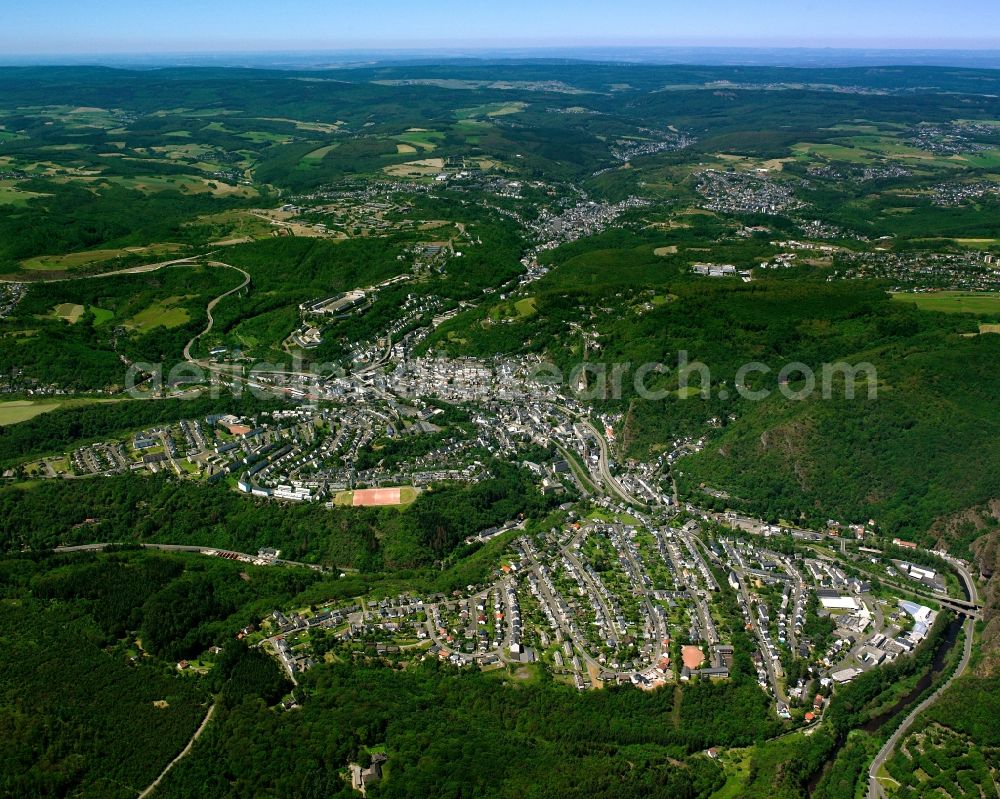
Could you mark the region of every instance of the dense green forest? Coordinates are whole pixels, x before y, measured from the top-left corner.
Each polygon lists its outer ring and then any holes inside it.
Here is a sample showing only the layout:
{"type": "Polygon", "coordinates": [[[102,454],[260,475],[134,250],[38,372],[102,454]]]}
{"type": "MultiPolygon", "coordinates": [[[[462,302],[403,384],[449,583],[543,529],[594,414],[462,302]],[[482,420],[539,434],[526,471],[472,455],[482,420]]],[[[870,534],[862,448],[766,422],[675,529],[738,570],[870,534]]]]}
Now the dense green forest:
{"type": "Polygon", "coordinates": [[[225,706],[244,701],[251,695],[273,702],[288,689],[277,663],[238,644],[233,635],[244,625],[255,622],[276,603],[288,601],[319,577],[307,570],[242,568],[226,562],[190,557],[123,553],[112,555],[0,559],[0,728],[5,731],[0,747],[0,792],[11,797],[65,796],[132,797],[154,779],[166,763],[183,747],[206,713],[214,692],[221,695],[225,706]],[[207,679],[177,674],[175,659],[200,654],[215,643],[226,645],[207,679]]]}
{"type": "Polygon", "coordinates": [[[516,685],[491,675],[459,672],[427,662],[401,672],[378,666],[335,666],[314,671],[299,689],[306,699],[300,712],[277,714],[252,701],[225,713],[163,785],[164,797],[200,796],[207,786],[217,796],[276,795],[308,797],[353,795],[340,773],[366,747],[385,746],[391,754],[385,783],[369,790],[372,796],[551,797],[573,795],[601,797],[707,797],[722,784],[721,770],[704,755],[688,753],[716,734],[714,718],[724,725],[726,715],[750,709],[734,703],[723,688],[685,693],[677,724],[671,691],[648,695],[629,689],[611,689],[580,696],[572,689],[543,681],[516,685]]]}
{"type": "Polygon", "coordinates": [[[319,504],[286,505],[249,498],[214,486],[154,477],[118,476],[97,480],[43,482],[25,490],[15,486],[0,490],[0,550],[38,549],[89,542],[151,542],[227,548],[252,553],[265,546],[281,548],[286,558],[336,566],[350,566],[366,571],[425,567],[448,556],[464,538],[522,515],[540,517],[553,505],[552,497],[543,497],[523,470],[501,463],[493,464],[494,476],[472,485],[443,485],[422,493],[408,509],[326,508],[319,504]]]}

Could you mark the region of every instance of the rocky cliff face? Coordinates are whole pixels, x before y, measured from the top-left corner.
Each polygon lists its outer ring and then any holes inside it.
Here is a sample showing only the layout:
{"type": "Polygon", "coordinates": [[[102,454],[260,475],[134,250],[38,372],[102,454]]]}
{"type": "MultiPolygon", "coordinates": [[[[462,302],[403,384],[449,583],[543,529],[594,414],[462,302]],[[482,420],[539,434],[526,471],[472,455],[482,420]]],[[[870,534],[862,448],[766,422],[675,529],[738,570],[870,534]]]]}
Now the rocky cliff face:
{"type": "Polygon", "coordinates": [[[985,580],[985,588],[980,582],[980,592],[984,604],[983,619],[985,623],[982,640],[983,657],[976,670],[980,676],[989,676],[1000,673],[1000,580],[997,576],[1000,572],[1000,532],[992,531],[978,538],[972,545],[974,556],[974,563],[985,580]]]}
{"type": "Polygon", "coordinates": [[[979,676],[991,676],[1000,673],[1000,577],[1000,518],[1000,499],[996,499],[983,506],[975,507],[941,519],[934,526],[931,531],[937,538],[938,546],[953,552],[961,550],[958,554],[971,554],[974,575],[978,578],[980,597],[984,604],[983,621],[985,625],[982,638],[982,657],[975,670],[979,676]]]}

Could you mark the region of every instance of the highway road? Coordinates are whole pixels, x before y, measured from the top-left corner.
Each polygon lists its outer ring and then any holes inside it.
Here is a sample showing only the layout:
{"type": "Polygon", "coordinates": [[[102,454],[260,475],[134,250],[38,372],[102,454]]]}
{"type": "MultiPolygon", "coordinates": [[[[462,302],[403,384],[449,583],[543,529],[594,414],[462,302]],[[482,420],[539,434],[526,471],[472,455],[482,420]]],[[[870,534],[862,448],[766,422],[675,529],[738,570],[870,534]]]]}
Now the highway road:
{"type": "Polygon", "coordinates": [[[211,300],[206,307],[207,323],[205,329],[192,338],[185,346],[183,353],[185,360],[204,366],[207,362],[192,359],[190,349],[200,339],[211,331],[214,325],[214,318],[212,312],[219,302],[227,297],[240,291],[250,283],[251,277],[245,270],[222,262],[210,261],[209,266],[236,270],[245,277],[241,284],[211,300]]]}
{"type": "Polygon", "coordinates": [[[608,462],[608,445],[606,440],[589,419],[572,411],[564,406],[556,406],[576,419],[579,423],[590,431],[598,443],[600,452],[598,466],[599,474],[603,483],[620,499],[628,504],[644,507],[645,503],[637,499],[624,489],[617,479],[611,474],[608,462]]]}
{"type": "Polygon", "coordinates": [[[604,437],[587,417],[561,404],[553,403],[554,406],[589,430],[598,442],[600,453],[598,467],[600,482],[607,486],[610,492],[626,503],[640,507],[645,507],[645,503],[637,499],[626,491],[611,473],[608,464],[608,444],[604,437]]]}
{"type": "Polygon", "coordinates": [[[628,504],[644,507],[645,503],[637,499],[623,488],[619,481],[611,474],[608,462],[608,445],[605,438],[589,420],[581,418],[582,424],[590,430],[598,441],[600,452],[598,468],[602,478],[614,494],[628,504]]]}
{"type": "Polygon", "coordinates": [[[33,277],[29,280],[19,279],[0,279],[0,283],[14,283],[19,282],[40,283],[61,282],[73,280],[80,280],[106,278],[124,275],[141,274],[159,270],[164,268],[188,265],[194,265],[198,256],[190,257],[126,268],[112,271],[67,276],[63,275],[55,277],[33,277]]]}

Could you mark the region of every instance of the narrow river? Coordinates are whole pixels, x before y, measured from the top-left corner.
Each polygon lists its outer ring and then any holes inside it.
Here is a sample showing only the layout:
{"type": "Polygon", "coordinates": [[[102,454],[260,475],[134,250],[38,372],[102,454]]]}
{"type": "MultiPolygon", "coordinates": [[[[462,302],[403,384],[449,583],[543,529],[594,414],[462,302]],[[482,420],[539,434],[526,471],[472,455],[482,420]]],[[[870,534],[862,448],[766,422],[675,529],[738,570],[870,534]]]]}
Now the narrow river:
{"type": "Polygon", "coordinates": [[[956,617],[949,625],[933,660],[931,670],[925,674],[918,682],[915,687],[890,708],[882,713],[873,717],[861,727],[865,732],[874,733],[883,725],[904,709],[915,702],[920,695],[940,677],[949,653],[956,642],[963,623],[962,617],[956,617]]]}
{"type": "MultiPolygon", "coordinates": [[[[957,616],[949,625],[937,650],[931,668],[906,695],[899,699],[892,707],[872,718],[860,728],[868,733],[874,734],[885,724],[917,701],[921,694],[940,678],[949,654],[956,643],[964,620],[962,616],[957,616]]],[[[807,796],[812,797],[817,786],[832,764],[832,759],[811,778],[807,785],[807,796]]],[[[964,582],[960,581],[966,599],[972,599],[964,582]]]]}

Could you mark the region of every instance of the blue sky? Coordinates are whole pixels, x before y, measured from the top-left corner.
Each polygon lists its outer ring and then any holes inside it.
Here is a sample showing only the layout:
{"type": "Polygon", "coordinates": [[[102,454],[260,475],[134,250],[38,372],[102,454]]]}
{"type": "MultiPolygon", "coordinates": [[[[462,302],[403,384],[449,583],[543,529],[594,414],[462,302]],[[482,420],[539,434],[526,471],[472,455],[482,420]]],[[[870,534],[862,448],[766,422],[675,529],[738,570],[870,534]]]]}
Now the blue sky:
{"type": "Polygon", "coordinates": [[[706,45],[739,46],[1000,48],[1000,0],[625,0],[366,0],[68,0],[0,0],[0,55],[37,54],[236,51],[265,50],[329,50],[349,48],[403,48],[589,45],[706,45]]]}

